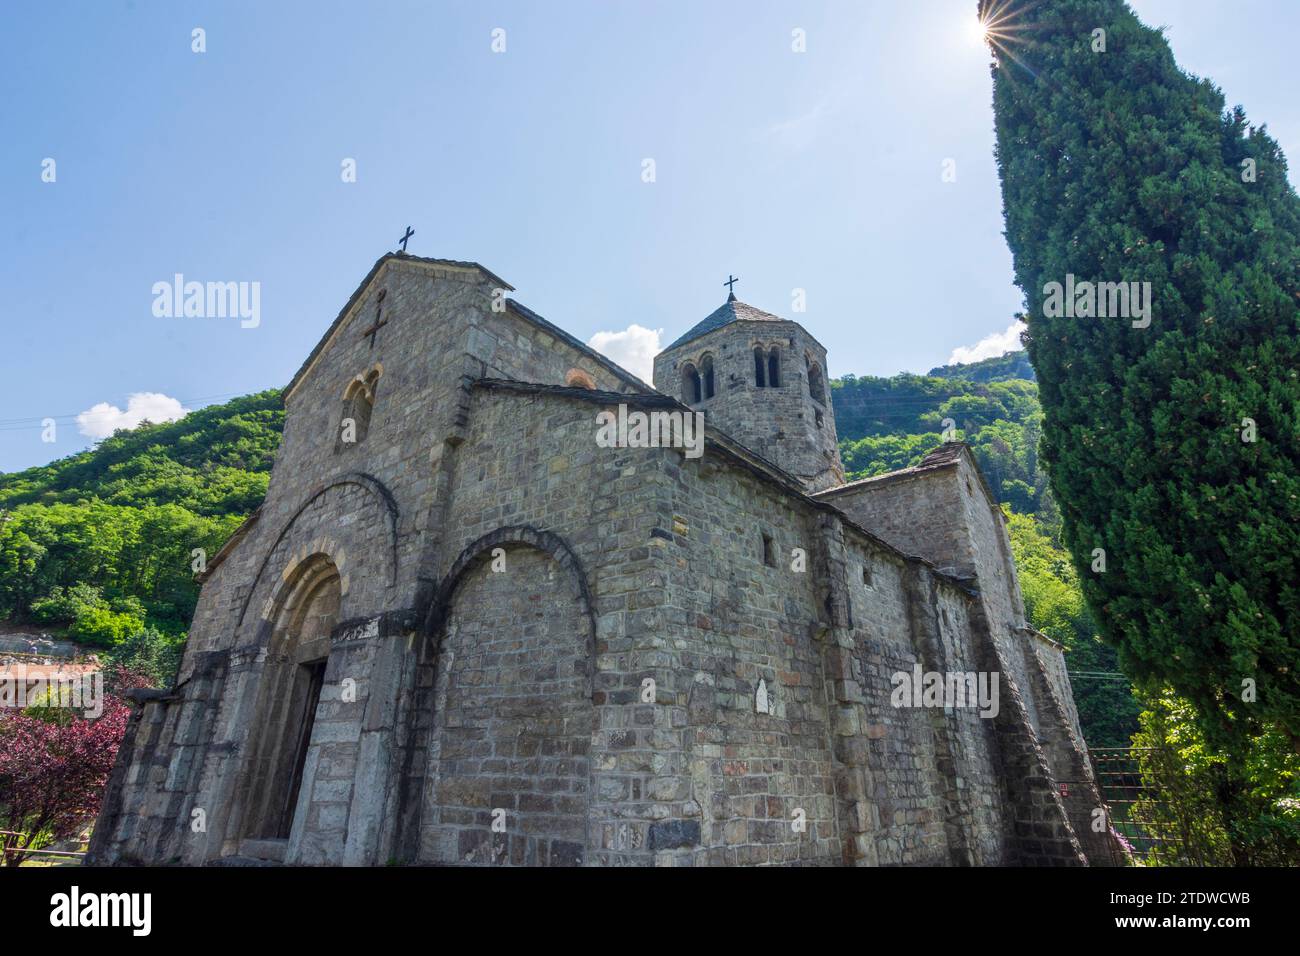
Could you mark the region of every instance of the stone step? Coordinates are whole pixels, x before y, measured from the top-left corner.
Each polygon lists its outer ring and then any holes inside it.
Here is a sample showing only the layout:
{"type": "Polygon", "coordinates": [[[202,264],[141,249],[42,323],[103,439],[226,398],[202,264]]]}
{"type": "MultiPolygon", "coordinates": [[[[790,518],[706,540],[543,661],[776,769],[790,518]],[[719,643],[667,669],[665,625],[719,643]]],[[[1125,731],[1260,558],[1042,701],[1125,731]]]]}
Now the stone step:
{"type": "Polygon", "coordinates": [[[208,861],[203,865],[210,867],[279,867],[284,864],[274,861],[243,856],[227,856],[208,861]]]}
{"type": "Polygon", "coordinates": [[[245,839],[240,844],[238,856],[278,863],[283,863],[287,852],[288,843],[287,839],[245,839]]]}

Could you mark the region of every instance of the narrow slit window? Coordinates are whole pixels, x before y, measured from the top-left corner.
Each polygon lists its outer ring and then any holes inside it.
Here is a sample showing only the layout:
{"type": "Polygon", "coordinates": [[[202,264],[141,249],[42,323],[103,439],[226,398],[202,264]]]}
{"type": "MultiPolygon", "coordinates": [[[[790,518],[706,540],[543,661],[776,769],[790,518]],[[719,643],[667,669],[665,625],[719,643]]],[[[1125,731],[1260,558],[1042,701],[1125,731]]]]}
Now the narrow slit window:
{"type": "Polygon", "coordinates": [[[810,365],[808,372],[808,383],[810,395],[815,402],[825,405],[825,391],[823,374],[817,362],[810,365]]]}
{"type": "Polygon", "coordinates": [[[379,376],[378,371],[373,371],[363,380],[354,380],[345,394],[337,436],[336,453],[352,445],[359,444],[366,439],[373,414],[375,402],[375,392],[379,376]]]}

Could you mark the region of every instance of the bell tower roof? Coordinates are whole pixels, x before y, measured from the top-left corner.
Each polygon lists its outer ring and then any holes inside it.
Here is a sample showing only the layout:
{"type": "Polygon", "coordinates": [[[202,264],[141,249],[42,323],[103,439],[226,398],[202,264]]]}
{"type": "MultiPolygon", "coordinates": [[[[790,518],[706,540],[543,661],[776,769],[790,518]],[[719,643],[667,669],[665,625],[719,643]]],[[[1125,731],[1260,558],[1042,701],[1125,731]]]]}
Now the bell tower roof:
{"type": "Polygon", "coordinates": [[[714,311],[665,348],[664,351],[669,351],[715,330],[737,321],[759,321],[782,322],[789,321],[777,316],[763,311],[736,299],[733,292],[724,304],[714,311]]]}

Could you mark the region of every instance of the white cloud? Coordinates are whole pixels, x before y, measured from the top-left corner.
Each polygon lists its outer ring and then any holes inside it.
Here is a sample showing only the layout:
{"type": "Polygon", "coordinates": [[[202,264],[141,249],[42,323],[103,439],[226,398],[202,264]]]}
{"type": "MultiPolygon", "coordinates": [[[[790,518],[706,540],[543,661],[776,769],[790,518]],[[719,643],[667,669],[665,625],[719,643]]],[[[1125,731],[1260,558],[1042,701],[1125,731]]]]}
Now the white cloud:
{"type": "Polygon", "coordinates": [[[961,346],[954,349],[945,364],[967,364],[989,358],[997,357],[1009,352],[1021,349],[1020,335],[1026,328],[1024,321],[1016,320],[1005,331],[987,336],[972,346],[961,346]]]}
{"type": "Polygon", "coordinates": [[[646,382],[651,382],[653,375],[653,358],[661,350],[660,339],[663,329],[651,330],[632,323],[625,331],[599,331],[592,336],[588,345],[646,382]]]}
{"type": "Polygon", "coordinates": [[[126,411],[106,402],[99,403],[75,416],[80,434],[95,439],[100,439],[110,436],[116,429],[132,429],[146,419],[154,423],[172,421],[183,417],[187,412],[178,400],[160,393],[146,392],[129,394],[126,411]]]}

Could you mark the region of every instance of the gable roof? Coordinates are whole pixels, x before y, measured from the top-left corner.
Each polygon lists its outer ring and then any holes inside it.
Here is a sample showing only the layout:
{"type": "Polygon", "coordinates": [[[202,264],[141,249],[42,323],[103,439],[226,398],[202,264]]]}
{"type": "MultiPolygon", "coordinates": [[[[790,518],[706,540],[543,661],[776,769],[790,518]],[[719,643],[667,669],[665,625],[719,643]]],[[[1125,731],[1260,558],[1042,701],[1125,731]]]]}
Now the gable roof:
{"type": "Polygon", "coordinates": [[[765,312],[738,300],[733,295],[720,307],[706,317],[663,350],[668,351],[724,326],[737,321],[759,321],[782,322],[790,321],[773,314],[765,312]]]}
{"type": "Polygon", "coordinates": [[[344,322],[365,291],[383,267],[391,260],[429,265],[466,271],[475,270],[507,291],[515,291],[513,287],[476,262],[422,257],[400,252],[389,252],[380,257],[362,280],[324,334],[282,392],[282,402],[287,400],[290,395],[344,322]]]}
{"type": "Polygon", "coordinates": [[[537,327],[582,353],[638,391],[649,393],[656,392],[654,388],[555,324],[549,321],[513,298],[506,299],[507,309],[537,327]]]}

